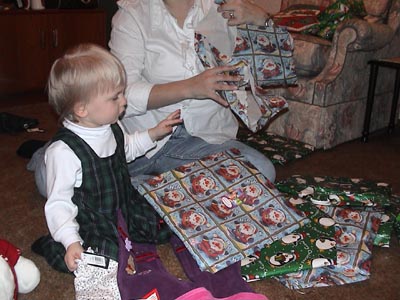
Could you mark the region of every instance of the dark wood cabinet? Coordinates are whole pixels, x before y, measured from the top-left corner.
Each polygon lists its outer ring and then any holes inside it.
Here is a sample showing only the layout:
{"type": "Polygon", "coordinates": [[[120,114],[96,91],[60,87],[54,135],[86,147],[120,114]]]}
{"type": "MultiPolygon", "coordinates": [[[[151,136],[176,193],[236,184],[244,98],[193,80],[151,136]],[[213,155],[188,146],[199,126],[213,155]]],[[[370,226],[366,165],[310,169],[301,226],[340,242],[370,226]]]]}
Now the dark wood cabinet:
{"type": "Polygon", "coordinates": [[[66,49],[78,43],[87,42],[95,43],[106,47],[106,16],[104,11],[95,9],[79,10],[58,10],[29,11],[19,10],[14,11],[0,12],[0,96],[31,91],[44,90],[52,62],[63,54],[66,49]]]}

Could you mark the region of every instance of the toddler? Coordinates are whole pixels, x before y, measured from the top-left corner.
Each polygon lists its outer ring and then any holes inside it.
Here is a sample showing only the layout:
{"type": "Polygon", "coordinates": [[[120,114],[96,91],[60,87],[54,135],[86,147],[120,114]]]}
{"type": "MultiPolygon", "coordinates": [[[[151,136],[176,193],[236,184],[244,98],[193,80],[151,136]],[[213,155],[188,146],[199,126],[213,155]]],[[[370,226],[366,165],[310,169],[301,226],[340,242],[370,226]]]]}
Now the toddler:
{"type": "Polygon", "coordinates": [[[59,115],[62,126],[53,138],[45,153],[45,159],[47,179],[47,201],[45,205],[45,215],[50,234],[37,240],[32,247],[34,251],[44,256],[56,270],[75,273],[76,299],[95,299],[100,295],[105,299],[120,299],[116,280],[118,249],[117,210],[121,211],[127,223],[129,233],[139,242],[159,243],[169,240],[169,231],[165,225],[163,230],[158,215],[146,201],[132,186],[126,164],[156,146],[155,142],[170,134],[175,126],[182,122],[179,109],[173,112],[156,126],[145,131],[128,135],[120,125],[119,120],[126,108],[127,101],[124,95],[126,84],[126,73],[120,61],[106,50],[93,44],[81,44],[67,51],[65,55],[55,61],[51,69],[48,84],[49,103],[59,115]]]}

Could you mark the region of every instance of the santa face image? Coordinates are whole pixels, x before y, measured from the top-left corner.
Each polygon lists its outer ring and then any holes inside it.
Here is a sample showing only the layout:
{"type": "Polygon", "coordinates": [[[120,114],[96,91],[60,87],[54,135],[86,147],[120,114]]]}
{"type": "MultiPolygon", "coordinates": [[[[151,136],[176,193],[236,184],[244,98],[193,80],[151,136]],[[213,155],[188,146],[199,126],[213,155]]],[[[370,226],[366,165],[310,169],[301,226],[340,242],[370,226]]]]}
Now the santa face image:
{"type": "Polygon", "coordinates": [[[286,219],[284,212],[278,209],[272,208],[274,207],[270,207],[266,209],[260,209],[260,213],[263,224],[276,226],[285,221],[286,219]]]}
{"type": "Polygon", "coordinates": [[[228,181],[230,181],[230,182],[234,180],[240,176],[240,169],[239,167],[235,165],[231,165],[227,166],[222,165],[216,172],[228,181]]]}
{"type": "Polygon", "coordinates": [[[258,186],[254,184],[248,184],[250,185],[246,185],[240,189],[242,193],[239,198],[246,204],[251,206],[258,203],[259,201],[259,199],[258,199],[262,194],[262,189],[258,186]]]}
{"type": "Polygon", "coordinates": [[[185,173],[189,172],[193,169],[192,168],[195,164],[195,162],[191,162],[191,163],[186,164],[178,167],[174,169],[177,170],[178,172],[185,173]]]}
{"type": "Polygon", "coordinates": [[[164,176],[161,173],[160,175],[152,177],[145,181],[151,186],[154,187],[156,187],[162,183],[165,182],[164,176]]]}
{"type": "Polygon", "coordinates": [[[202,214],[193,210],[188,210],[186,211],[181,211],[181,224],[184,229],[189,228],[194,229],[198,231],[201,230],[201,226],[206,224],[208,222],[207,221],[206,217],[202,214]]]}
{"type": "Polygon", "coordinates": [[[218,57],[219,61],[223,64],[228,64],[231,60],[232,62],[232,58],[229,56],[225,54],[221,53],[219,53],[218,57]]]}
{"type": "Polygon", "coordinates": [[[264,73],[264,78],[268,79],[266,78],[274,77],[280,74],[280,69],[278,65],[271,59],[265,59],[263,63],[262,70],[263,75],[264,73]]]}
{"type": "Polygon", "coordinates": [[[350,254],[347,253],[343,251],[337,251],[337,264],[339,265],[343,265],[347,264],[350,260],[350,254]]]}
{"type": "Polygon", "coordinates": [[[338,238],[338,243],[343,246],[346,246],[351,244],[355,242],[356,241],[356,237],[353,233],[349,232],[341,232],[340,236],[338,238]]]}
{"type": "Polygon", "coordinates": [[[202,161],[217,161],[222,157],[223,157],[224,154],[222,152],[218,153],[212,154],[203,158],[202,161]]]}
{"type": "Polygon", "coordinates": [[[246,244],[248,243],[252,243],[254,240],[253,236],[258,232],[257,228],[252,224],[248,222],[244,222],[242,223],[236,224],[235,228],[233,231],[233,233],[235,237],[235,239],[241,242],[246,244]]]}
{"type": "Polygon", "coordinates": [[[185,195],[180,191],[176,190],[166,190],[162,199],[164,204],[170,207],[178,207],[180,206],[182,201],[185,199],[185,195]]]}
{"type": "Polygon", "coordinates": [[[211,239],[206,236],[204,236],[201,242],[198,244],[198,248],[208,255],[207,256],[211,258],[218,259],[218,256],[224,253],[226,247],[223,239],[217,236],[212,237],[211,239]]]}
{"type": "Polygon", "coordinates": [[[349,209],[343,209],[338,215],[346,221],[351,221],[357,223],[363,222],[362,221],[362,215],[357,211],[349,209]]]}
{"type": "Polygon", "coordinates": [[[271,97],[269,100],[269,104],[271,108],[279,108],[283,107],[286,103],[286,101],[283,97],[279,96],[274,96],[276,97],[271,97]]]}
{"type": "Polygon", "coordinates": [[[290,35],[288,38],[282,41],[281,49],[285,50],[286,51],[293,50],[293,39],[290,35]]]}
{"type": "Polygon", "coordinates": [[[262,49],[268,52],[272,52],[275,51],[276,47],[276,45],[274,45],[266,35],[258,35],[257,38],[256,42],[260,47],[262,49]]]}
{"type": "Polygon", "coordinates": [[[234,52],[237,52],[242,51],[248,48],[249,48],[248,45],[247,41],[243,37],[238,35],[235,40],[235,48],[234,52]]]}
{"type": "Polygon", "coordinates": [[[232,215],[233,211],[233,207],[229,199],[227,199],[224,195],[221,200],[221,201],[212,200],[212,202],[210,206],[208,208],[218,216],[219,218],[224,219],[232,215]]]}
{"type": "Polygon", "coordinates": [[[191,182],[192,186],[191,187],[191,191],[195,194],[208,194],[208,192],[216,187],[216,184],[213,178],[205,176],[204,174],[200,174],[197,176],[192,176],[191,178],[191,182]]]}

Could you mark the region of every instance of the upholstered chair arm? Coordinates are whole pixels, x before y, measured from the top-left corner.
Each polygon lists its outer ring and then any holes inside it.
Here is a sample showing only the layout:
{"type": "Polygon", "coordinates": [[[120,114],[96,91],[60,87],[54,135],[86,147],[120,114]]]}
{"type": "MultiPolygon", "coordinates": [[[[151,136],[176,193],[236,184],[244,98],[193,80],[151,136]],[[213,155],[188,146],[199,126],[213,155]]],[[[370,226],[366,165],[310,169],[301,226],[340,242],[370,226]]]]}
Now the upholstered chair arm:
{"type": "Polygon", "coordinates": [[[313,99],[313,103],[323,103],[324,96],[328,87],[334,84],[338,84],[348,82],[354,74],[352,71],[356,66],[352,66],[355,62],[351,60],[346,60],[346,58],[351,52],[366,51],[373,51],[381,48],[391,41],[394,34],[393,30],[388,26],[384,24],[373,24],[360,19],[349,19],[340,24],[336,30],[332,41],[331,48],[328,58],[324,67],[320,73],[314,77],[310,78],[299,78],[298,85],[287,89],[281,93],[291,99],[301,100],[302,99],[313,99]]]}
{"type": "Polygon", "coordinates": [[[348,35],[345,32],[350,30],[354,31],[352,40],[347,46],[347,51],[354,51],[363,50],[367,51],[376,50],[381,48],[388,44],[392,39],[394,35],[393,29],[389,26],[385,24],[374,23],[370,23],[364,20],[360,19],[349,19],[344,21],[340,24],[336,30],[334,38],[333,43],[340,42],[340,35],[344,34],[348,35]]]}

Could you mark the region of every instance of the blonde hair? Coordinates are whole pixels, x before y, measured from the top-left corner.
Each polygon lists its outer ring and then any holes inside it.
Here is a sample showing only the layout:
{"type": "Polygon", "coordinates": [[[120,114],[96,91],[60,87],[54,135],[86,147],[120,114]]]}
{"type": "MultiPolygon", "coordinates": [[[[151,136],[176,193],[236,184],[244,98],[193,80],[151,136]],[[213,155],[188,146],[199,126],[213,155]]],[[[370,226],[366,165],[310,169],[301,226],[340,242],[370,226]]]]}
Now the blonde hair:
{"type": "Polygon", "coordinates": [[[120,61],[107,50],[95,44],[80,44],[68,50],[65,54],[54,62],[51,69],[47,85],[47,90],[50,104],[55,110],[59,116],[61,121],[65,118],[75,122],[74,107],[77,103],[82,103],[86,104],[91,98],[115,88],[126,88],[126,74],[123,66],[120,61]]]}

